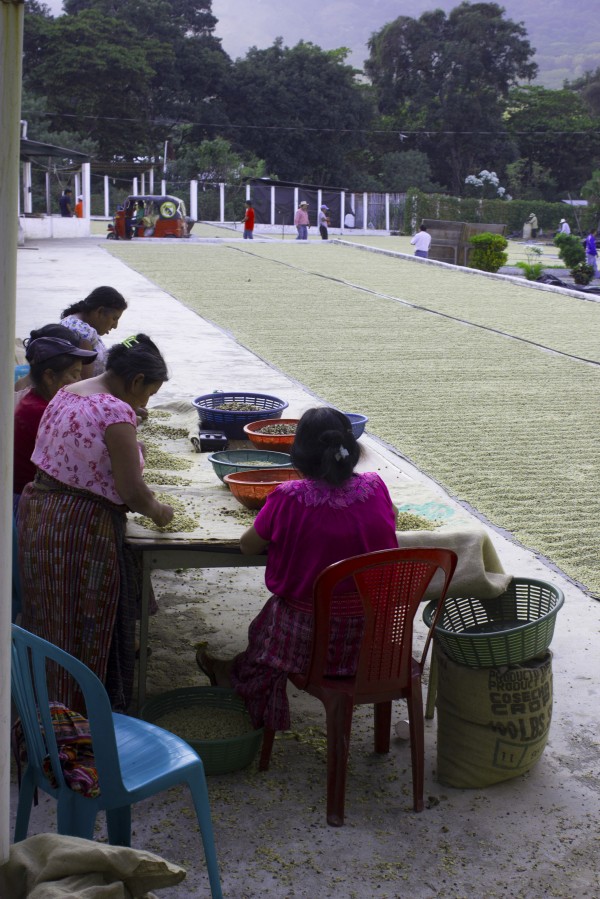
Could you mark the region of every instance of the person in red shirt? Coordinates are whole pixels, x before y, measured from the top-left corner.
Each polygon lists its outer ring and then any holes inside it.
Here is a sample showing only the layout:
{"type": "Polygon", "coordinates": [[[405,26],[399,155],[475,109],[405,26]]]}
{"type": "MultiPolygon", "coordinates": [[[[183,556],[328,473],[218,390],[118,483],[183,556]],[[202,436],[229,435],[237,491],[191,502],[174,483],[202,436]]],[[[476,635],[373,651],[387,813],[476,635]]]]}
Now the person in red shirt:
{"type": "Polygon", "coordinates": [[[255,212],[249,199],[246,203],[246,207],[245,216],[243,221],[244,227],[244,231],[243,235],[244,239],[253,239],[253,233],[255,221],[255,212]]]}
{"type": "Polygon", "coordinates": [[[81,379],[83,362],[92,362],[97,354],[93,351],[80,349],[73,334],[61,325],[50,325],[33,332],[26,342],[26,358],[30,365],[29,377],[32,385],[17,401],[14,417],[14,459],[13,492],[17,496],[21,494],[25,485],[34,479],[36,469],[31,459],[35,444],[39,423],[48,404],[60,388],[81,379]]]}

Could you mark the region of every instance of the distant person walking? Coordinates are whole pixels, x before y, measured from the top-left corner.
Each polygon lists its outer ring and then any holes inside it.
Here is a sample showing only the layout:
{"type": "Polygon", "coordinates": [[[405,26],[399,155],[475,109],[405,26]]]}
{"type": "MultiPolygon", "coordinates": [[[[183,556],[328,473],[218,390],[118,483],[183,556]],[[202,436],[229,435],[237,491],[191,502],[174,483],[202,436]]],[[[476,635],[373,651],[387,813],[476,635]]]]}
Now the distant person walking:
{"type": "Polygon", "coordinates": [[[296,226],[298,234],[296,240],[308,240],[308,234],[309,221],[308,210],[308,201],[302,201],[299,205],[294,218],[294,225],[296,226]]]}
{"type": "Polygon", "coordinates": [[[247,200],[246,205],[245,216],[243,222],[244,226],[243,239],[253,239],[253,234],[255,222],[255,213],[251,201],[247,200]]]}
{"type": "Polygon", "coordinates": [[[571,230],[570,226],[566,220],[562,218],[559,223],[558,233],[568,234],[567,235],[571,234],[571,230]]]}
{"type": "Polygon", "coordinates": [[[73,217],[73,211],[71,206],[72,200],[72,192],[70,188],[66,188],[63,192],[59,199],[59,203],[60,213],[61,217],[73,217]]]}
{"type": "Polygon", "coordinates": [[[600,277],[598,270],[597,259],[596,229],[590,229],[589,233],[586,239],[585,243],[586,263],[592,267],[594,271],[593,277],[596,278],[600,277]]]}
{"type": "Polygon", "coordinates": [[[323,240],[328,240],[328,227],[330,224],[330,220],[328,216],[329,209],[326,205],[322,205],[319,212],[318,217],[318,223],[320,235],[323,240]]]}
{"type": "Polygon", "coordinates": [[[527,223],[531,229],[531,237],[535,239],[537,236],[539,227],[538,224],[538,220],[535,214],[532,212],[529,216],[527,223]]]}
{"type": "Polygon", "coordinates": [[[425,225],[421,225],[420,231],[415,234],[411,240],[411,245],[415,245],[415,256],[422,258],[428,258],[428,254],[432,238],[428,232],[425,225]]]}

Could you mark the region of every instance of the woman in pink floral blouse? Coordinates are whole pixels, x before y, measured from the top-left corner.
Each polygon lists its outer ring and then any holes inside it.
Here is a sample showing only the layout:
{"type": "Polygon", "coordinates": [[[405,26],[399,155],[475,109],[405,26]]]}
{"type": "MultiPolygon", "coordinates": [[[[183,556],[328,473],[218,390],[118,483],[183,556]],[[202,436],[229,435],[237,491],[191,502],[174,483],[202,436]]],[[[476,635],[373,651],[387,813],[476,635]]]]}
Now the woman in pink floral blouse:
{"type": "MultiPolygon", "coordinates": [[[[308,410],[300,419],[291,453],[294,465],[306,477],[280,485],[271,493],[252,526],[241,537],[241,551],[246,554],[260,554],[268,547],[265,582],[272,595],[248,629],[248,648],[232,660],[217,659],[202,648],[197,653],[197,664],[213,683],[232,686],[244,698],[255,728],[265,725],[275,730],[289,730],[290,718],[286,691],[287,673],[302,673],[308,665],[311,645],[313,612],[313,586],[317,576],[329,565],[354,555],[397,547],[396,528],[396,511],[384,482],[376,472],[355,473],[354,469],[360,457],[360,447],[352,432],[348,418],[338,410],[322,407],[308,410]]],[[[355,672],[363,629],[362,603],[357,598],[355,614],[333,618],[328,665],[331,674],[348,675],[355,672]]]]}
{"type": "MultiPolygon", "coordinates": [[[[137,581],[135,563],[124,543],[127,510],[143,513],[160,525],[166,525],[174,515],[171,507],[158,501],[142,479],[143,457],[137,438],[136,408],[143,407],[167,378],[166,364],[157,347],[146,335],[140,334],[110,349],[104,374],[64,387],[48,405],[41,420],[32,460],[38,470],[34,482],[24,488],[19,507],[19,549],[23,602],[23,626],[79,658],[105,682],[114,708],[125,711],[130,703],[133,680],[137,581]]],[[[80,712],[81,698],[68,678],[56,684],[53,698],[80,712]]]]}

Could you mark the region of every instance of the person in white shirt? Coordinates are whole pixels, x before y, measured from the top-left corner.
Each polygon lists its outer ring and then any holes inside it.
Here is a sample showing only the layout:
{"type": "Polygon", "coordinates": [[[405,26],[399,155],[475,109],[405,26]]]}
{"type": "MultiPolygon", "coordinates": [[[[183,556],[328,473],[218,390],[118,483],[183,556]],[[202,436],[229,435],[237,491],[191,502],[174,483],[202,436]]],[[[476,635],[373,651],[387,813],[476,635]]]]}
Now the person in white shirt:
{"type": "Polygon", "coordinates": [[[571,230],[569,225],[567,221],[563,218],[562,218],[559,223],[559,233],[570,234],[571,230]]]}
{"type": "Polygon", "coordinates": [[[411,245],[415,245],[415,256],[423,258],[428,258],[428,254],[432,238],[430,234],[427,231],[425,225],[421,225],[420,231],[415,234],[411,240],[411,245]]]}

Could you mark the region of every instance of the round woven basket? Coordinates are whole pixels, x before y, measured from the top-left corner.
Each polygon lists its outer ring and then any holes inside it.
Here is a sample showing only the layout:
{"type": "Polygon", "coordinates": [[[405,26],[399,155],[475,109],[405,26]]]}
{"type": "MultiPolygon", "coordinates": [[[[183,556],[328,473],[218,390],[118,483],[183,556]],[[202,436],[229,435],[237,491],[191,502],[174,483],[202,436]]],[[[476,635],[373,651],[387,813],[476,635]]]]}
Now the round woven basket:
{"type": "MultiPolygon", "coordinates": [[[[557,614],[564,601],[564,595],[559,588],[543,581],[514,577],[505,592],[495,599],[483,601],[471,597],[447,598],[435,632],[435,639],[450,658],[456,662],[471,667],[496,667],[521,664],[546,651],[551,643],[557,614]]],[[[423,621],[430,626],[437,603],[435,599],[427,605],[423,613],[423,621]]]]}
{"type": "Polygon", "coordinates": [[[222,431],[232,440],[241,440],[246,439],[243,429],[245,424],[254,421],[280,418],[288,403],[275,396],[260,393],[231,391],[233,392],[217,392],[200,396],[193,400],[193,404],[196,408],[203,428],[222,431]],[[255,410],[236,410],[220,409],[219,406],[230,403],[245,404],[256,406],[255,410]]]}
{"type": "Polygon", "coordinates": [[[200,687],[181,688],[166,692],[150,699],[145,703],[139,713],[142,719],[161,726],[161,718],[167,714],[180,709],[187,709],[201,717],[204,711],[211,710],[211,717],[216,710],[243,712],[247,719],[248,728],[237,736],[221,739],[186,739],[201,757],[206,775],[215,775],[231,773],[245,768],[253,762],[261,746],[264,729],[253,729],[243,701],[234,690],[219,687],[199,686],[200,687]]]}

